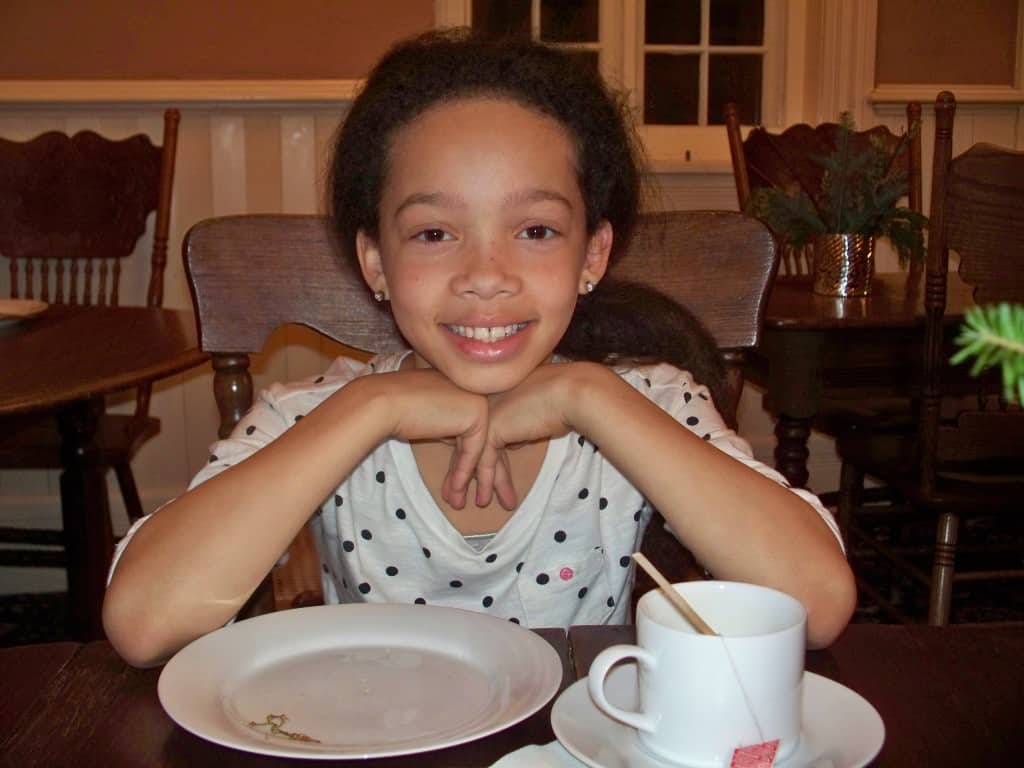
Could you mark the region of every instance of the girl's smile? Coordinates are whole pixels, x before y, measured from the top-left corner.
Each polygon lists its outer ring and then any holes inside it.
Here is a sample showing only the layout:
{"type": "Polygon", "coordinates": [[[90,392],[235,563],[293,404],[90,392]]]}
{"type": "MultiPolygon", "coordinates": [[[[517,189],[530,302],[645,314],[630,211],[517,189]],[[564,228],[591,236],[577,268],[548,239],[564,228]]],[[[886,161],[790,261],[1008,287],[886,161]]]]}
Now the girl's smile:
{"type": "Polygon", "coordinates": [[[508,391],[549,359],[568,326],[577,299],[587,281],[597,282],[604,272],[611,243],[611,228],[605,221],[588,234],[573,142],[558,121],[511,101],[495,97],[457,99],[431,108],[394,134],[380,207],[379,237],[374,239],[361,232],[356,241],[363,271],[370,286],[387,294],[397,324],[415,353],[416,366],[437,368],[461,388],[485,395],[508,391]]]}
{"type": "Polygon", "coordinates": [[[521,322],[504,325],[445,325],[444,327],[454,336],[453,343],[467,358],[488,362],[494,362],[516,354],[527,341],[530,323],[521,322]]]}
{"type": "Polygon", "coordinates": [[[488,343],[494,343],[509,338],[527,327],[528,323],[516,323],[502,326],[480,326],[476,327],[459,325],[447,325],[448,329],[457,335],[473,340],[488,343]]]}

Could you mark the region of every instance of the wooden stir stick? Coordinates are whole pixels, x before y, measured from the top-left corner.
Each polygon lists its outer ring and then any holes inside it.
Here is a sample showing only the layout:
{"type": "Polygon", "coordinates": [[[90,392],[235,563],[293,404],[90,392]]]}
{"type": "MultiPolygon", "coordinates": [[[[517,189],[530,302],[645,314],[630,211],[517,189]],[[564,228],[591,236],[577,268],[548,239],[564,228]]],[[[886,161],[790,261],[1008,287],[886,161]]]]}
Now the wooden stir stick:
{"type": "Polygon", "coordinates": [[[661,573],[648,559],[642,552],[636,552],[631,556],[655,582],[661,589],[672,604],[693,627],[701,634],[714,636],[718,635],[699,615],[682,595],[678,593],[661,573]]]}

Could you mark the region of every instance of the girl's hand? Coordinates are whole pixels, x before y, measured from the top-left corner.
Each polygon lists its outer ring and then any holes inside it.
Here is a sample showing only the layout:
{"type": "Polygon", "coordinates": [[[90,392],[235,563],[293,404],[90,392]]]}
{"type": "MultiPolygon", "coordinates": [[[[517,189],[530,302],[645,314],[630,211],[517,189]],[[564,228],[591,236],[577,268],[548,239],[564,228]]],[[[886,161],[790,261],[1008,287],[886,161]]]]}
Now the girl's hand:
{"type": "Polygon", "coordinates": [[[576,403],[576,381],[588,365],[575,363],[554,363],[540,366],[515,388],[490,399],[490,414],[486,441],[476,466],[476,505],[487,506],[495,494],[502,507],[509,510],[515,509],[518,503],[517,493],[512,483],[507,449],[530,442],[559,437],[574,429],[572,411],[576,403]]]}
{"type": "Polygon", "coordinates": [[[450,466],[442,487],[442,495],[449,504],[460,509],[465,506],[468,488],[486,444],[489,420],[488,404],[486,397],[463,390],[435,370],[419,369],[383,374],[376,378],[384,385],[382,402],[389,415],[391,437],[408,441],[423,440],[441,440],[454,446],[450,466]]]}

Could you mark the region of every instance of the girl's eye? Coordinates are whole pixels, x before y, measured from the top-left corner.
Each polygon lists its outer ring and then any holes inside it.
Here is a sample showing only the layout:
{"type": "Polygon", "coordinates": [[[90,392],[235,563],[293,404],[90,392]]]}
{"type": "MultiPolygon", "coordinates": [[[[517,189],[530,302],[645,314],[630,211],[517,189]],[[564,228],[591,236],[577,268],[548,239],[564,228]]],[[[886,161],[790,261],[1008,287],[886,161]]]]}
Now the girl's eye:
{"type": "Polygon", "coordinates": [[[524,239],[537,240],[543,240],[552,238],[557,234],[552,228],[542,225],[533,225],[522,230],[519,236],[524,239]]]}
{"type": "Polygon", "coordinates": [[[442,241],[452,239],[450,234],[441,229],[427,229],[420,232],[415,235],[415,239],[429,243],[442,241]]]}

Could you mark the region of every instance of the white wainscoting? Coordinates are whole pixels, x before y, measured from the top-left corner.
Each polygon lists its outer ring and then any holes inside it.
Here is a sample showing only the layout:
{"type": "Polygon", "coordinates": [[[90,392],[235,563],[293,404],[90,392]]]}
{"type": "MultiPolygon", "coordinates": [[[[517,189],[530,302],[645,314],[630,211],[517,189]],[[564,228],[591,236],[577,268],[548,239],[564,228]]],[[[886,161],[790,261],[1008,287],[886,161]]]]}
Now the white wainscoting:
{"type": "MultiPolygon", "coordinates": [[[[345,106],[339,103],[235,102],[200,102],[182,107],[164,303],[171,308],[192,308],[180,256],[180,244],[190,225],[207,217],[241,213],[275,212],[310,213],[323,210],[324,170],[331,141],[345,106]]],[[[152,399],[152,412],[162,420],[162,432],[143,447],[133,465],[145,508],[150,511],[181,492],[205,460],[218,422],[212,395],[212,373],[207,366],[160,382],[152,399]]],[[[25,140],[47,130],[75,131],[89,129],[119,138],[142,132],[160,142],[163,106],[129,101],[115,104],[0,104],[0,137],[25,140]]],[[[687,168],[685,164],[654,162],[658,190],[649,205],[671,209],[737,208],[730,168],[687,168]]],[[[60,528],[58,473],[0,471],[0,525],[60,528]]],[[[267,352],[253,359],[256,385],[307,376],[323,368],[336,352],[335,347],[304,328],[285,328],[276,334],[267,352]]],[[[957,117],[956,146],[958,151],[981,139],[1021,147],[1018,105],[1012,104],[962,106],[957,117]]],[[[740,409],[741,429],[758,456],[769,462],[774,444],[771,419],[761,410],[759,393],[749,386],[740,409]]],[[[62,589],[63,572],[0,568],[0,593],[62,589]]],[[[816,435],[811,440],[811,487],[820,492],[837,486],[838,467],[832,442],[816,435]]],[[[143,303],[150,239],[147,234],[124,273],[125,303],[143,303]]],[[[876,104],[877,120],[898,128],[903,122],[903,105],[876,104]]],[[[116,484],[111,478],[110,487],[116,532],[127,527],[116,484]]],[[[926,149],[932,144],[933,124],[926,104],[923,138],[926,149]]],[[[930,181],[930,151],[925,152],[925,199],[930,181]]],[[[7,295],[8,273],[0,269],[0,295],[7,295]]],[[[896,269],[894,258],[882,257],[881,270],[896,269]]]]}

